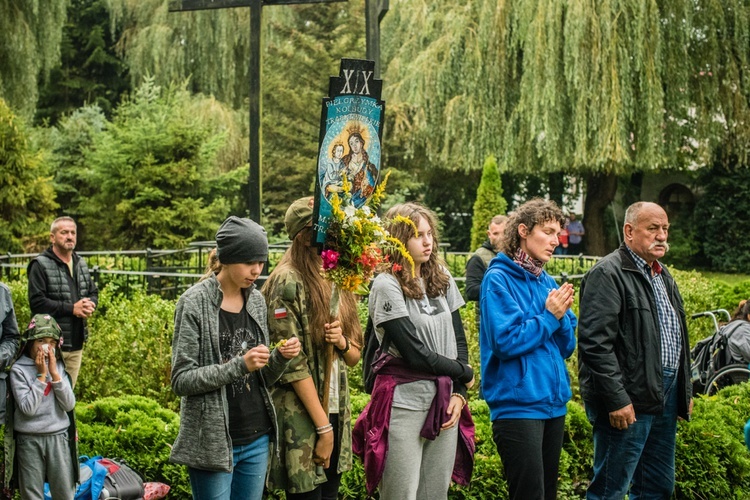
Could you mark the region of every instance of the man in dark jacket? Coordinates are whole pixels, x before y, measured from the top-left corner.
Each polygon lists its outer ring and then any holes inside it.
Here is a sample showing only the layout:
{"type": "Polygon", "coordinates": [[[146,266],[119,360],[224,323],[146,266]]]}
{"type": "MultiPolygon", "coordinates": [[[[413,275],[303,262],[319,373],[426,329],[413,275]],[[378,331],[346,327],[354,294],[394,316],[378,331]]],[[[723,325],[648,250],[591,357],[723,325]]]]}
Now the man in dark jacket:
{"type": "Polygon", "coordinates": [[[621,499],[630,491],[630,497],[670,499],[674,488],[675,467],[674,462],[677,418],[688,419],[692,408],[691,385],[689,381],[689,345],[682,299],[673,278],[658,261],[668,250],[667,240],[669,224],[666,212],[657,204],[639,201],[627,209],[623,230],[625,242],[621,247],[601,260],[583,278],[580,293],[579,351],[579,382],[588,417],[593,426],[594,450],[594,477],[587,490],[587,499],[621,499]]]}
{"type": "Polygon", "coordinates": [[[29,281],[28,296],[32,315],[43,313],[50,314],[61,327],[64,341],[62,349],[66,370],[71,378],[71,384],[75,386],[81,364],[83,346],[88,334],[86,320],[93,314],[98,302],[98,290],[83,259],[74,252],[77,240],[77,225],[71,217],[61,217],[52,222],[50,236],[51,246],[28,264],[27,273],[29,281]]]}
{"type": "Polygon", "coordinates": [[[499,250],[508,217],[503,215],[496,215],[491,220],[487,232],[488,239],[475,251],[471,258],[467,261],[465,274],[466,278],[466,283],[465,290],[466,300],[473,301],[479,301],[480,290],[482,280],[491,260],[496,256],[499,250]]]}

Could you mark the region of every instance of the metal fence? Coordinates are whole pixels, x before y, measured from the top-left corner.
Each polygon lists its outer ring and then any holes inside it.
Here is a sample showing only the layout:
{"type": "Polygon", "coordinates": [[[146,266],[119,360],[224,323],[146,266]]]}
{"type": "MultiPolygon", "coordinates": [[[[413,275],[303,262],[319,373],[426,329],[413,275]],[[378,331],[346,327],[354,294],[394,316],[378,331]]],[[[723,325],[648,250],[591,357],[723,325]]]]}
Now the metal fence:
{"type": "MultiPolygon", "coordinates": [[[[117,287],[117,292],[128,296],[137,290],[144,290],[148,293],[171,299],[176,298],[204,275],[210,251],[214,246],[213,242],[195,242],[185,249],[171,250],[88,251],[78,252],[86,261],[94,279],[100,289],[107,285],[117,287]]],[[[547,272],[559,283],[569,281],[578,283],[585,272],[597,261],[599,257],[581,256],[555,256],[546,266],[547,272]]],[[[11,254],[0,255],[0,271],[4,281],[16,280],[25,276],[28,263],[39,254],[11,254]]],[[[472,254],[468,252],[449,252],[445,246],[441,250],[448,267],[462,290],[465,282],[465,266],[472,254]]],[[[257,284],[262,284],[288,247],[288,244],[269,245],[269,264],[257,284]]]]}

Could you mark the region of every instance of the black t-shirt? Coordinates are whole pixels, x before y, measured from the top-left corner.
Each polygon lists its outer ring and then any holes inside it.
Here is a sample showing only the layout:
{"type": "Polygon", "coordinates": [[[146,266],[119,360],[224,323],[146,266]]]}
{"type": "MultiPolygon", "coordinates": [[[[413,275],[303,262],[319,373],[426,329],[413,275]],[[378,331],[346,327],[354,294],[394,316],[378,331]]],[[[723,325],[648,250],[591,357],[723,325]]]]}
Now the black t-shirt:
{"type": "MultiPolygon", "coordinates": [[[[272,423],[261,390],[258,371],[253,371],[227,385],[226,389],[229,411],[229,431],[233,446],[248,444],[272,430],[272,423]]],[[[243,355],[249,350],[261,343],[262,335],[260,328],[244,309],[238,313],[232,313],[222,309],[219,316],[220,338],[220,348],[223,362],[227,362],[237,356],[243,355]]]]}

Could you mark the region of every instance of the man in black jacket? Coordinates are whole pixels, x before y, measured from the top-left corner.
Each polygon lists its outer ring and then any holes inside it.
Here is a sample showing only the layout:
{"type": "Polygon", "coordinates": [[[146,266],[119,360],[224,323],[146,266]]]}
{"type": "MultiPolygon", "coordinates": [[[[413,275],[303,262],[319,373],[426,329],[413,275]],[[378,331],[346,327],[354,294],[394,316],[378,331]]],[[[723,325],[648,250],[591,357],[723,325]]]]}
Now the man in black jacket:
{"type": "Polygon", "coordinates": [[[86,320],[93,314],[98,302],[98,290],[83,259],[74,252],[77,240],[77,225],[71,217],[61,217],[52,222],[50,236],[51,246],[28,264],[27,273],[29,281],[28,292],[31,314],[46,313],[54,317],[62,329],[63,339],[62,353],[67,371],[71,378],[71,384],[75,386],[81,364],[83,346],[88,334],[86,320]]]}
{"type": "Polygon", "coordinates": [[[675,467],[674,462],[677,418],[688,419],[692,408],[691,385],[689,381],[689,345],[682,299],[673,278],[658,261],[668,250],[667,240],[669,224],[666,212],[657,204],[639,201],[627,209],[623,230],[625,242],[621,247],[598,262],[582,279],[580,295],[579,350],[579,382],[588,417],[593,426],[594,444],[594,477],[587,490],[587,499],[621,499],[629,492],[630,498],[670,498],[674,488],[675,467]]]}
{"type": "Polygon", "coordinates": [[[501,215],[496,215],[491,220],[487,232],[488,239],[475,251],[471,258],[467,261],[465,274],[466,278],[466,283],[465,290],[466,300],[475,301],[479,302],[479,296],[482,280],[490,261],[496,256],[499,250],[508,217],[501,215]]]}

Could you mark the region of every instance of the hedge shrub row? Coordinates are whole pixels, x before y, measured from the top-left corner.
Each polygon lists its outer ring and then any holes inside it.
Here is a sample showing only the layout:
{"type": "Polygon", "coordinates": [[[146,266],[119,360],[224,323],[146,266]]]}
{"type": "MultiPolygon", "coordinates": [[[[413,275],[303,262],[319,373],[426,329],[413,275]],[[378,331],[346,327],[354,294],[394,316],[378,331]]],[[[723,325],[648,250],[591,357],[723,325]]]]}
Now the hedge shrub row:
{"type": "MultiPolygon", "coordinates": [[[[108,287],[101,292],[100,307],[91,322],[91,337],[86,347],[82,371],[77,389],[80,448],[82,454],[123,457],[144,473],[147,480],[164,481],[173,487],[170,498],[189,498],[189,485],[185,468],[168,463],[169,450],[176,436],[179,418],[176,412],[179,401],[171,392],[169,382],[173,303],[140,292],[127,299],[108,287]]],[[[750,457],[742,441],[742,427],[750,415],[750,386],[734,386],[711,398],[700,397],[696,401],[693,421],[679,424],[677,459],[677,498],[744,498],[750,489],[750,457]]],[[[507,490],[500,461],[493,442],[488,408],[473,388],[470,403],[477,427],[477,458],[472,484],[467,488],[451,488],[450,498],[506,498],[507,490]]],[[[560,473],[559,498],[582,498],[591,473],[592,442],[590,426],[576,394],[570,403],[560,473]]],[[[750,296],[750,288],[745,284],[732,287],[706,280],[699,273],[674,271],[689,313],[722,307],[731,310],[739,299],[750,296]]],[[[343,477],[341,493],[345,498],[364,498],[364,481],[362,465],[358,463],[343,477]]],[[[462,311],[473,366],[479,366],[476,324],[473,319],[475,304],[470,302],[462,311]]],[[[25,281],[10,283],[20,324],[25,325],[29,318],[25,281]]],[[[361,392],[361,369],[353,369],[351,373],[353,415],[357,416],[370,397],[361,392]]],[[[710,326],[707,320],[695,320],[690,323],[692,343],[709,333],[710,326]]],[[[574,355],[569,364],[574,389],[577,383],[574,355]]],[[[364,306],[360,310],[362,320],[366,314],[364,306]]],[[[282,498],[284,494],[274,493],[271,497],[282,498]]]]}

